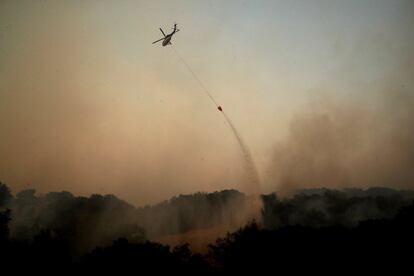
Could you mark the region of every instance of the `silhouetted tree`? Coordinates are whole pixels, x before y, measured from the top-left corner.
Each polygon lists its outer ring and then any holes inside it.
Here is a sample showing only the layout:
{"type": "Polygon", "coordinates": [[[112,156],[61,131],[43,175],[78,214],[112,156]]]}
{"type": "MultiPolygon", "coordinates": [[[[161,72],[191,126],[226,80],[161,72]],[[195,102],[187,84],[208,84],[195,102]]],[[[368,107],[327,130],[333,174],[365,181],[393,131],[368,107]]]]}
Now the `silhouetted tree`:
{"type": "Polygon", "coordinates": [[[9,229],[8,224],[11,218],[11,211],[12,210],[8,209],[13,198],[9,188],[4,184],[0,181],[0,246],[5,244],[4,243],[8,240],[9,234],[9,229]]]}
{"type": "Polygon", "coordinates": [[[9,208],[10,206],[11,200],[12,202],[13,197],[10,190],[7,185],[3,184],[5,183],[0,182],[0,211],[5,208],[9,208]]]}

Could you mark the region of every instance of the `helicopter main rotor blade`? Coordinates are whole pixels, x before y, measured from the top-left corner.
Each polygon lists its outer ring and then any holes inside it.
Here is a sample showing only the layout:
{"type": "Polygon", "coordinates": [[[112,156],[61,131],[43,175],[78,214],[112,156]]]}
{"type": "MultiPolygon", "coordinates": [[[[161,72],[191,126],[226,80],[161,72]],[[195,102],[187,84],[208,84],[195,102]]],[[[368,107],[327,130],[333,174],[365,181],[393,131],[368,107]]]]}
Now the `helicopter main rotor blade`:
{"type": "Polygon", "coordinates": [[[162,29],[160,28],[159,28],[162,33],[164,36],[165,37],[166,36],[162,29]]]}
{"type": "Polygon", "coordinates": [[[160,39],[155,41],[151,44],[154,44],[165,39],[166,38],[162,38],[160,39]]]}

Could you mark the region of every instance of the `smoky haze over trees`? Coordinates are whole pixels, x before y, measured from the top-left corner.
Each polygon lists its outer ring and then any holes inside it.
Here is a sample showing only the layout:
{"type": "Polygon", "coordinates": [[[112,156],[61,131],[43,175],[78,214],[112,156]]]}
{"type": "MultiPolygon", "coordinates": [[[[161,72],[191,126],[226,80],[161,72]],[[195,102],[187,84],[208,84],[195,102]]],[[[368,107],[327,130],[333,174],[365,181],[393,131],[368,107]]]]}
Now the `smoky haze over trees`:
{"type": "Polygon", "coordinates": [[[52,192],[45,195],[37,196],[34,190],[25,190],[18,193],[14,199],[10,199],[10,207],[12,211],[12,219],[10,223],[11,237],[18,240],[30,240],[45,230],[50,230],[55,235],[67,238],[68,243],[71,244],[74,253],[84,253],[99,245],[108,245],[115,239],[121,237],[126,238],[131,241],[142,241],[146,238],[156,238],[164,235],[177,234],[196,229],[213,227],[219,225],[225,225],[227,229],[234,229],[244,224],[249,218],[249,209],[248,198],[238,191],[231,190],[207,194],[201,193],[190,195],[182,195],[155,205],[137,208],[111,195],[93,195],[88,198],[84,197],[76,197],[68,192],[52,192]]]}
{"type": "Polygon", "coordinates": [[[324,272],[374,275],[378,273],[395,275],[404,268],[406,274],[413,274],[412,264],[414,243],[414,0],[315,1],[166,1],[158,0],[106,1],[0,0],[0,179],[8,184],[0,183],[0,275],[24,275],[101,274],[111,272],[115,275],[236,274],[281,274],[294,275],[301,268],[308,274],[324,272]],[[183,29],[172,43],[184,56],[175,57],[170,47],[155,47],[151,43],[159,34],[158,27],[170,26],[175,20],[183,29]],[[218,108],[213,107],[197,85],[197,81],[218,108]],[[179,63],[181,58],[191,74],[179,63]]]}
{"type": "MultiPolygon", "coordinates": [[[[271,187],[282,194],[294,193],[297,189],[324,187],[337,188],[354,187],[365,188],[379,185],[395,188],[413,189],[414,171],[412,167],[414,159],[414,99],[411,86],[399,78],[395,77],[390,80],[386,87],[375,98],[370,94],[362,96],[357,100],[344,97],[332,97],[332,95],[322,95],[314,96],[305,107],[290,120],[288,135],[284,139],[274,144],[271,160],[268,165],[268,182],[272,183],[271,187]]],[[[404,76],[413,69],[404,67],[397,71],[404,76]]]]}
{"type": "Polygon", "coordinates": [[[333,190],[324,188],[303,190],[291,197],[280,198],[277,194],[262,195],[263,207],[260,221],[250,221],[245,213],[252,198],[234,190],[178,196],[155,205],[137,208],[111,195],[93,195],[89,197],[78,197],[66,192],[55,192],[37,196],[34,190],[25,190],[13,196],[6,184],[0,184],[0,238],[2,258],[10,264],[27,263],[35,270],[42,266],[49,270],[67,267],[67,272],[116,270],[120,272],[135,271],[205,273],[268,269],[277,263],[280,269],[288,269],[293,262],[310,265],[323,261],[328,266],[339,265],[347,258],[349,268],[359,264],[367,266],[380,259],[389,264],[404,263],[407,258],[399,250],[399,246],[413,246],[414,191],[383,188],[333,190]],[[233,231],[211,243],[202,255],[191,251],[188,243],[173,247],[151,241],[154,237],[172,234],[181,234],[199,229],[214,227],[225,223],[233,231]],[[352,252],[352,257],[347,256],[348,252],[352,252]]]}

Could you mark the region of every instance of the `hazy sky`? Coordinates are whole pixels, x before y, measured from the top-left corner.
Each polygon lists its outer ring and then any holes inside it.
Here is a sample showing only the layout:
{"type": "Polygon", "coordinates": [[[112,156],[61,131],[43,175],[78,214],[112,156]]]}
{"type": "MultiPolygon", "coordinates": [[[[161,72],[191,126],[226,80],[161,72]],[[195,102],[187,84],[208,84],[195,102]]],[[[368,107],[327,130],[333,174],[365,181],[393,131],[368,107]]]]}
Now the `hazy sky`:
{"type": "MultiPolygon", "coordinates": [[[[295,141],[295,124],[303,114],[320,110],[322,104],[336,127],[338,109],[352,115],[370,110],[370,122],[354,132],[359,135],[375,125],[375,135],[386,129],[391,137],[404,137],[378,124],[378,114],[387,115],[388,103],[398,102],[393,108],[404,111],[403,115],[394,117],[388,124],[404,124],[413,109],[405,103],[413,100],[414,0],[304,1],[0,1],[0,180],[10,186],[14,192],[27,188],[34,188],[41,192],[67,190],[77,194],[112,193],[135,204],[151,203],[177,194],[231,188],[247,190],[240,151],[228,125],[171,48],[150,44],[161,36],[158,26],[169,32],[176,21],[181,31],[174,36],[172,42],[234,122],[251,151],[261,175],[263,191],[277,190],[285,177],[276,176],[279,166],[286,168],[294,156],[302,160],[302,147],[290,146],[290,140],[295,141]],[[274,163],[283,143],[283,152],[291,152],[274,163]],[[298,156],[291,151],[301,151],[298,156]]],[[[402,150],[411,152],[408,156],[397,156],[404,166],[413,160],[411,144],[404,144],[402,150]]],[[[363,147],[346,146],[346,152],[364,149],[373,142],[369,137],[363,147]]],[[[382,141],[368,150],[370,154],[383,146],[382,141]]],[[[353,157],[340,167],[350,169],[353,157]]],[[[323,165],[316,170],[320,172],[333,169],[323,165]]],[[[361,119],[345,116],[352,123],[361,119]]],[[[405,180],[414,180],[410,173],[405,180]]],[[[329,150],[329,158],[334,158],[329,150]]]]}

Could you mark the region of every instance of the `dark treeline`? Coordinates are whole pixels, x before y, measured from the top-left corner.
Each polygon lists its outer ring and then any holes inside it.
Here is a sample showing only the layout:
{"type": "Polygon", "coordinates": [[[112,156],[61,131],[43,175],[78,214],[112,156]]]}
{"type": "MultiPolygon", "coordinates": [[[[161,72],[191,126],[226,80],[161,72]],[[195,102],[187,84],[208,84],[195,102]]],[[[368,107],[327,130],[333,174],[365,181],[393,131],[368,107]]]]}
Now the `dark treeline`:
{"type": "Polygon", "coordinates": [[[380,188],[373,188],[366,190],[351,189],[342,191],[324,189],[303,191],[290,198],[278,198],[276,194],[263,195],[262,221],[252,222],[210,245],[206,254],[194,254],[186,244],[172,248],[149,240],[146,227],[151,226],[162,234],[183,232],[194,229],[213,226],[231,218],[237,221],[237,212],[244,209],[250,199],[237,191],[226,191],[209,194],[201,193],[177,197],[153,206],[136,208],[112,196],[76,197],[67,192],[51,193],[38,197],[33,190],[22,191],[14,197],[6,185],[0,183],[0,251],[3,269],[38,271],[65,274],[85,272],[107,272],[112,270],[121,273],[139,273],[144,271],[161,272],[174,272],[204,274],[255,271],[267,269],[271,271],[307,269],[311,271],[350,270],[362,266],[371,271],[386,268],[396,269],[408,266],[411,260],[414,241],[414,192],[380,188]]]}
{"type": "Polygon", "coordinates": [[[7,208],[10,212],[9,233],[11,239],[19,241],[31,241],[37,236],[47,231],[52,235],[58,236],[70,246],[70,253],[74,255],[84,254],[97,246],[110,245],[113,240],[122,237],[134,242],[139,242],[165,235],[183,233],[194,229],[207,228],[223,224],[239,226],[245,222],[245,218],[239,214],[245,214],[247,207],[245,195],[235,190],[228,190],[211,193],[198,193],[191,195],[181,195],[155,205],[137,208],[111,195],[93,195],[89,197],[77,197],[68,192],[51,192],[44,195],[36,195],[35,190],[24,190],[13,196],[5,184],[0,184],[2,188],[3,208],[7,208]]]}
{"type": "Polygon", "coordinates": [[[394,217],[400,209],[402,207],[410,204],[414,198],[414,192],[407,190],[398,191],[390,188],[374,187],[366,190],[358,189],[333,190],[327,189],[311,189],[300,191],[292,197],[279,199],[276,194],[262,195],[263,207],[262,216],[264,228],[270,229],[292,225],[319,227],[338,225],[353,227],[357,225],[360,221],[371,219],[382,219],[394,217]]]}

